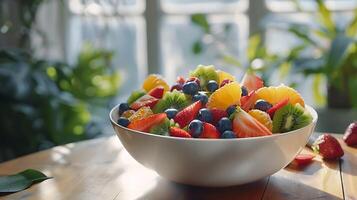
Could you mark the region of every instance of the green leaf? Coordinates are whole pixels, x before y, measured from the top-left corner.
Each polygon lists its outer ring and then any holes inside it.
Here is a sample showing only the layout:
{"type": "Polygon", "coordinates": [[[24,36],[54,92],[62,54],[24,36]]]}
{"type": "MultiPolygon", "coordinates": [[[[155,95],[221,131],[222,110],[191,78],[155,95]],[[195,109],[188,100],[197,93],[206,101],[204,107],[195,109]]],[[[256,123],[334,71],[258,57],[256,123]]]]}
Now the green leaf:
{"type": "Polygon", "coordinates": [[[191,16],[191,22],[197,25],[203,29],[205,33],[210,33],[210,26],[208,22],[207,18],[205,14],[194,14],[192,15],[191,16]]]}
{"type": "Polygon", "coordinates": [[[196,41],[196,43],[195,41],[192,47],[192,52],[197,55],[198,54],[200,54],[202,52],[203,48],[203,46],[201,42],[200,41],[196,41]]]}
{"type": "Polygon", "coordinates": [[[291,26],[290,24],[288,31],[292,33],[299,38],[305,42],[309,43],[317,47],[319,47],[319,45],[311,38],[312,34],[310,34],[310,28],[306,26],[296,24],[292,24],[291,26]]]}
{"type": "Polygon", "coordinates": [[[354,17],[348,26],[346,30],[347,35],[351,36],[352,37],[357,35],[357,7],[354,11],[354,17]]]}
{"type": "Polygon", "coordinates": [[[329,30],[331,37],[333,37],[334,36],[336,32],[336,28],[334,23],[332,19],[331,13],[327,8],[323,1],[324,0],[316,0],[318,7],[318,13],[321,23],[325,26],[327,30],[329,30]]]}
{"type": "Polygon", "coordinates": [[[17,192],[25,189],[29,187],[33,184],[52,178],[53,177],[47,177],[46,175],[39,171],[31,169],[26,170],[14,175],[2,176],[0,176],[0,193],[4,193],[17,192]]]}
{"type": "Polygon", "coordinates": [[[322,92],[321,86],[322,87],[323,78],[324,78],[322,74],[316,74],[313,79],[312,92],[313,90],[313,97],[317,105],[322,106],[324,106],[326,103],[326,99],[322,92]]]}
{"type": "Polygon", "coordinates": [[[332,42],[328,54],[327,52],[327,57],[326,68],[328,73],[332,73],[333,69],[335,69],[339,67],[343,62],[346,57],[347,50],[350,45],[353,41],[352,39],[344,35],[340,34],[336,36],[336,37],[332,42]]]}

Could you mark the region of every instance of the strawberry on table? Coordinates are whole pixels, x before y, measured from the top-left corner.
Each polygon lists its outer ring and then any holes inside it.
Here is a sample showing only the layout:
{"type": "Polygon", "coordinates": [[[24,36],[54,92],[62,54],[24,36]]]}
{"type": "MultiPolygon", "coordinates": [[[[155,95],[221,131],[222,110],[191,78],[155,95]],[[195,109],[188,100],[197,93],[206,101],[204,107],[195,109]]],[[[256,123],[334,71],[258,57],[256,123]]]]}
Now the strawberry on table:
{"type": "Polygon", "coordinates": [[[312,147],[315,150],[313,151],[317,151],[324,159],[328,159],[330,160],[334,159],[338,159],[344,155],[344,152],[341,146],[336,138],[329,134],[323,134],[317,138],[312,147]]]}
{"type": "Polygon", "coordinates": [[[186,131],[177,127],[170,127],[170,136],[176,137],[191,138],[191,135],[186,131]]]}
{"type": "Polygon", "coordinates": [[[301,154],[297,155],[294,159],[293,164],[297,165],[298,167],[302,167],[306,166],[311,163],[312,163],[313,159],[315,156],[316,155],[308,154],[301,154]]]}
{"type": "Polygon", "coordinates": [[[351,123],[346,130],[344,135],[343,138],[344,142],[349,146],[352,146],[357,145],[357,121],[352,123],[351,123]]]}
{"type": "Polygon", "coordinates": [[[174,121],[179,124],[181,128],[185,127],[186,126],[194,119],[195,119],[200,109],[203,107],[201,101],[197,101],[182,110],[176,114],[175,118],[174,116],[174,121]]]}
{"type": "Polygon", "coordinates": [[[220,134],[218,130],[217,131],[216,127],[209,123],[203,122],[203,128],[202,132],[200,136],[200,138],[212,138],[210,139],[220,138],[220,134]]]}
{"type": "Polygon", "coordinates": [[[159,100],[159,99],[156,98],[150,95],[147,94],[143,96],[138,99],[130,105],[130,108],[136,110],[137,110],[142,107],[147,106],[151,108],[153,108],[159,100]]]}
{"type": "Polygon", "coordinates": [[[251,71],[249,71],[245,73],[241,82],[241,85],[245,87],[248,91],[249,92],[256,90],[263,87],[264,85],[264,84],[263,80],[259,77],[253,72],[251,71]]]}
{"type": "Polygon", "coordinates": [[[161,99],[163,97],[164,91],[165,93],[164,87],[160,86],[156,87],[149,91],[148,95],[149,95],[158,99],[161,99]]]}
{"type": "Polygon", "coordinates": [[[272,133],[271,131],[258,121],[242,109],[238,107],[234,115],[233,124],[233,132],[235,132],[238,138],[239,137],[243,137],[241,138],[248,137],[253,137],[271,135],[272,133]]]}
{"type": "Polygon", "coordinates": [[[161,123],[167,118],[165,113],[158,113],[160,114],[155,114],[139,120],[133,121],[128,125],[128,128],[133,129],[139,131],[145,132],[149,132],[150,128],[161,123]]]}

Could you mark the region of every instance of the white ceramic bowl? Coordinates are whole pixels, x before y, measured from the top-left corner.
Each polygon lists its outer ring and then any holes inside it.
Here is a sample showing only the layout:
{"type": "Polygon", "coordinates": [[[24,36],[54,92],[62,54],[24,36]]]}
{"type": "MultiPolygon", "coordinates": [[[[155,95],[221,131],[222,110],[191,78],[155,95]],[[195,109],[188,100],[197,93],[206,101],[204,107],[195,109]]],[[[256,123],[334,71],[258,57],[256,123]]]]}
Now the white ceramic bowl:
{"type": "Polygon", "coordinates": [[[118,105],[110,111],[110,119],[116,133],[125,148],[134,159],[146,167],[156,171],[160,176],[176,182],[192,185],[202,186],[219,187],[237,185],[252,182],[273,174],[288,165],[306,144],[315,127],[318,117],[316,111],[308,105],[306,107],[313,117],[313,122],[305,127],[290,132],[268,136],[249,138],[223,139],[205,139],[183,138],[155,135],[128,129],[117,124],[118,114],[118,105]]]}

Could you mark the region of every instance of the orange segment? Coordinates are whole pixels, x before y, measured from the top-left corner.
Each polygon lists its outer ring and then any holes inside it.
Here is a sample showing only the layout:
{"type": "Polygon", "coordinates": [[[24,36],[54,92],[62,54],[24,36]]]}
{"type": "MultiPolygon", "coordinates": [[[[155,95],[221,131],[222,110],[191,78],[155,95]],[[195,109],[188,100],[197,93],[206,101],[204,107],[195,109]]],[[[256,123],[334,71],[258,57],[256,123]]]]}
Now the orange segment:
{"type": "Polygon", "coordinates": [[[230,83],[225,85],[214,92],[213,92],[209,98],[207,105],[208,108],[215,108],[223,110],[226,110],[229,106],[234,105],[240,105],[241,92],[241,88],[239,84],[236,82],[232,82],[230,83]]]}
{"type": "Polygon", "coordinates": [[[156,74],[150,74],[144,81],[142,88],[147,92],[148,92],[153,89],[159,86],[162,86],[164,89],[166,93],[167,90],[168,92],[170,88],[169,86],[166,82],[160,75],[156,74]]]}
{"type": "Polygon", "coordinates": [[[286,86],[282,84],[283,85],[278,86],[274,86],[266,87],[261,88],[256,92],[259,99],[261,99],[265,100],[274,105],[284,99],[288,98],[290,103],[293,105],[297,103],[304,107],[304,101],[300,94],[294,89],[290,87],[286,86]]]}
{"type": "Polygon", "coordinates": [[[271,131],[272,131],[273,125],[273,123],[270,117],[267,113],[260,110],[254,109],[252,110],[251,110],[247,113],[249,114],[258,121],[266,127],[271,131]]]}
{"type": "Polygon", "coordinates": [[[227,79],[233,81],[235,81],[236,80],[234,76],[224,71],[219,70],[215,71],[217,72],[219,80],[218,83],[219,81],[218,85],[221,85],[222,81],[227,79]]]}

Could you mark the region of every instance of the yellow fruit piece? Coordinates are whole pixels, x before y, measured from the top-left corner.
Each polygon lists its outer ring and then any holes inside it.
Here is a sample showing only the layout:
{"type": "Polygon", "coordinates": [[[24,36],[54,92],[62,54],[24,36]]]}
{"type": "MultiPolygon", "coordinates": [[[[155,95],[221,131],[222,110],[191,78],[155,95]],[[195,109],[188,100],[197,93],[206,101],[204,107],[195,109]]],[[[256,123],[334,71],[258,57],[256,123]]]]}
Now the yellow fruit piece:
{"type": "Polygon", "coordinates": [[[226,110],[229,106],[234,105],[240,105],[241,92],[241,88],[238,82],[232,82],[228,84],[227,84],[213,92],[209,98],[207,105],[208,108],[215,108],[223,110],[226,110]]]}
{"type": "Polygon", "coordinates": [[[140,109],[136,111],[133,115],[131,115],[128,119],[130,122],[135,121],[146,118],[147,117],[151,115],[153,115],[153,113],[151,109],[149,108],[151,107],[141,107],[140,109]]]}
{"type": "Polygon", "coordinates": [[[270,117],[267,113],[260,110],[254,109],[249,111],[249,114],[258,121],[271,131],[272,131],[273,125],[273,123],[270,117]]]}
{"type": "Polygon", "coordinates": [[[224,71],[219,70],[215,71],[217,72],[219,79],[219,85],[221,84],[223,80],[228,79],[232,81],[235,81],[236,80],[234,76],[224,71]]]}
{"type": "Polygon", "coordinates": [[[300,94],[294,89],[290,87],[286,86],[282,84],[283,85],[277,86],[264,87],[259,89],[258,89],[256,93],[258,97],[258,99],[262,99],[274,105],[279,102],[283,100],[288,98],[290,103],[293,105],[297,103],[304,107],[304,101],[300,94]]]}
{"type": "Polygon", "coordinates": [[[166,82],[160,75],[156,74],[150,74],[144,81],[142,88],[147,92],[148,92],[152,89],[157,87],[160,86],[164,87],[165,93],[167,90],[168,92],[170,88],[169,86],[166,82]]]}
{"type": "Polygon", "coordinates": [[[129,118],[134,114],[135,114],[135,111],[133,110],[128,110],[124,112],[123,111],[122,117],[124,117],[128,119],[129,118]]]}

